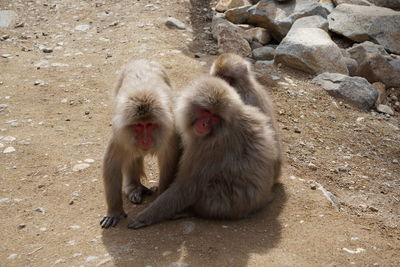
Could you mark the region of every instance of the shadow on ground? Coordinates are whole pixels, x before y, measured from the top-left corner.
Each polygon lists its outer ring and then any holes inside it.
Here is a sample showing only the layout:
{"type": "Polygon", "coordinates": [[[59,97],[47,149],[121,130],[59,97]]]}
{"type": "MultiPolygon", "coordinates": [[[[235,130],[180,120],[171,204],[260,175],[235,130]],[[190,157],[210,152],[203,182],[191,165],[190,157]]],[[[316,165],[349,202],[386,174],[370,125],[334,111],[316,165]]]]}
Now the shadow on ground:
{"type": "MultiPolygon", "coordinates": [[[[162,222],[162,223],[138,230],[130,230],[126,228],[127,221],[122,221],[116,228],[103,231],[102,240],[113,260],[114,266],[187,266],[186,264],[193,266],[247,266],[248,261],[251,254],[264,254],[279,243],[281,236],[281,226],[278,217],[282,210],[287,199],[283,184],[277,184],[274,189],[276,196],[275,200],[264,209],[250,218],[237,221],[214,221],[195,218],[188,218],[179,220],[162,222]]],[[[149,201],[140,207],[131,207],[128,211],[131,218],[147,205],[149,201]]],[[[126,206],[131,205],[126,202],[126,206]]]]}

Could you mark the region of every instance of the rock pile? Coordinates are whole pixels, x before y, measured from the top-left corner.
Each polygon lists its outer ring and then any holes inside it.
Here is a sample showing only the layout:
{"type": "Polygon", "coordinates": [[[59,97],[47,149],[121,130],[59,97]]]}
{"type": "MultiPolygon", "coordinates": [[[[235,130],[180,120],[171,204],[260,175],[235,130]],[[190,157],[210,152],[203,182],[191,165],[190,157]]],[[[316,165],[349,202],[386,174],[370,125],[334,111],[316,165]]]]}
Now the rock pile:
{"type": "MultiPolygon", "coordinates": [[[[386,112],[387,108],[381,105],[390,105],[390,99],[397,98],[400,86],[400,2],[396,0],[240,0],[220,0],[215,8],[216,12],[211,25],[213,37],[217,40],[219,52],[224,53],[229,52],[252,58],[256,61],[263,61],[267,60],[278,63],[315,75],[319,75],[314,81],[320,84],[333,95],[341,97],[361,108],[369,108],[380,105],[378,111],[393,115],[393,110],[386,112]],[[389,97],[387,92],[396,92],[394,97],[389,97]],[[381,84],[379,88],[370,84],[377,82],[381,84]],[[343,44],[340,39],[349,40],[343,44]]],[[[400,111],[400,107],[398,101],[393,104],[395,110],[400,111]]]]}

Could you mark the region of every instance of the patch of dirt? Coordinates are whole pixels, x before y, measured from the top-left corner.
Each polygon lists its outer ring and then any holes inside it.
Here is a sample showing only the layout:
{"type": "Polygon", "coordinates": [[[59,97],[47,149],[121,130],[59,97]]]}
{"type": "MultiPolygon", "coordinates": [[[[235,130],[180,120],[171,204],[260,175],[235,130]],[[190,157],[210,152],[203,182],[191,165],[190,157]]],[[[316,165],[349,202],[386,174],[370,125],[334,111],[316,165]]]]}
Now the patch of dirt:
{"type": "MultiPolygon", "coordinates": [[[[101,171],[102,158],[110,133],[111,108],[109,94],[116,81],[116,73],[129,57],[154,59],[165,65],[177,91],[210,68],[216,48],[209,31],[212,1],[133,1],[121,0],[76,1],[13,0],[0,2],[0,9],[15,10],[24,26],[18,28],[0,29],[0,36],[9,35],[8,40],[0,42],[0,54],[11,54],[12,58],[0,58],[0,104],[5,104],[0,112],[0,152],[11,146],[17,151],[0,154],[0,197],[2,242],[0,246],[0,266],[306,266],[340,266],[353,264],[357,266],[396,266],[400,261],[400,163],[400,127],[398,113],[393,117],[359,110],[330,96],[319,87],[310,83],[310,75],[275,66],[255,68],[275,101],[286,155],[286,163],[280,185],[276,187],[277,198],[261,212],[250,218],[237,221],[214,221],[192,218],[165,222],[135,231],[126,229],[128,220],[123,220],[115,229],[101,230],[99,221],[105,212],[101,171]],[[186,23],[188,30],[169,29],[164,24],[168,14],[186,23]],[[336,209],[324,196],[317,183],[336,196],[338,205],[336,209]],[[81,163],[87,168],[81,171],[73,171],[74,166],[81,163]],[[74,28],[79,25],[89,25],[89,30],[79,31],[74,28]],[[41,46],[53,48],[53,53],[43,53],[41,46]]],[[[146,161],[147,185],[157,185],[158,175],[154,158],[146,161]]],[[[131,218],[152,200],[148,198],[143,205],[124,204],[131,218]]]]}

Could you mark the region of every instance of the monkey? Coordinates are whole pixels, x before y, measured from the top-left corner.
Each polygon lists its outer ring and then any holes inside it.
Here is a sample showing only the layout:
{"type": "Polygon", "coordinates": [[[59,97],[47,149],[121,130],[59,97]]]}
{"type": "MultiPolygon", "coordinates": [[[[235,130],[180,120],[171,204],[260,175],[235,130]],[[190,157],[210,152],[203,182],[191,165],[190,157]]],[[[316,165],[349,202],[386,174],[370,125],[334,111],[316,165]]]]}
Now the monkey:
{"type": "Polygon", "coordinates": [[[271,118],[256,107],[245,104],[235,89],[222,79],[208,75],[196,81],[194,85],[184,90],[178,99],[175,114],[176,127],[182,138],[183,150],[177,174],[171,185],[158,198],[142,211],[128,224],[128,228],[136,229],[156,223],[166,219],[178,218],[185,213],[199,217],[221,219],[239,219],[250,215],[260,209],[272,200],[272,187],[279,180],[281,166],[279,142],[274,138],[275,130],[270,122],[271,118]]]}
{"type": "Polygon", "coordinates": [[[144,156],[149,155],[157,156],[160,172],[159,192],[164,192],[173,180],[178,166],[180,154],[180,137],[175,129],[173,109],[174,95],[169,78],[165,70],[159,63],[145,60],[136,60],[132,59],[123,67],[113,95],[114,105],[114,114],[112,120],[112,135],[106,150],[103,163],[103,178],[107,208],[107,214],[101,219],[100,224],[102,228],[116,227],[121,218],[128,217],[123,208],[122,191],[131,202],[137,204],[141,203],[144,196],[154,192],[140,183],[140,178],[145,177],[144,166],[144,156]]]}
{"type": "MultiPolygon", "coordinates": [[[[239,94],[245,104],[251,105],[257,107],[271,119],[268,122],[274,130],[274,137],[278,143],[280,143],[278,127],[275,117],[274,106],[268,93],[267,92],[265,87],[258,82],[252,69],[251,63],[239,55],[230,53],[223,53],[213,63],[210,69],[210,75],[221,78],[230,84],[239,94]]],[[[279,155],[282,155],[281,149],[281,145],[279,145],[279,155]]]]}

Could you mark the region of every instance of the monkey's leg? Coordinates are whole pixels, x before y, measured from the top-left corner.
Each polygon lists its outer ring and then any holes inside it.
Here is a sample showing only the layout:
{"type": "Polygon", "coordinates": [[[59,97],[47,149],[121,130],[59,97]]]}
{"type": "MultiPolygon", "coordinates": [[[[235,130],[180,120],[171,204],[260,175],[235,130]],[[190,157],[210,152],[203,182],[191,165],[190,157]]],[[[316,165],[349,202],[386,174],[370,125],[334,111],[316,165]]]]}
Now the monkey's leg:
{"type": "Polygon", "coordinates": [[[196,190],[196,186],[194,183],[190,183],[190,181],[175,181],[171,186],[156,199],[151,205],[141,212],[134,218],[132,222],[128,224],[128,228],[137,229],[146,226],[168,219],[172,219],[176,215],[181,212],[194,203],[197,195],[196,190]]]}
{"type": "Polygon", "coordinates": [[[144,166],[143,157],[138,157],[124,165],[123,170],[124,178],[124,182],[123,189],[126,196],[132,203],[137,204],[142,203],[144,195],[150,195],[154,192],[150,189],[149,189],[141,184],[140,179],[141,176],[145,176],[144,170],[144,166]]]}
{"type": "Polygon", "coordinates": [[[107,215],[101,219],[100,224],[102,228],[109,228],[110,226],[115,227],[118,223],[122,217],[126,217],[127,216],[123,209],[122,192],[121,194],[122,184],[121,161],[120,155],[116,144],[111,141],[106,152],[104,161],[103,166],[103,179],[105,191],[106,200],[107,204],[107,215]]]}
{"type": "Polygon", "coordinates": [[[177,171],[180,156],[182,152],[182,148],[180,147],[181,143],[179,135],[175,134],[169,141],[168,144],[159,154],[158,158],[158,162],[160,170],[159,181],[159,194],[161,194],[168,188],[175,178],[177,171]]]}

